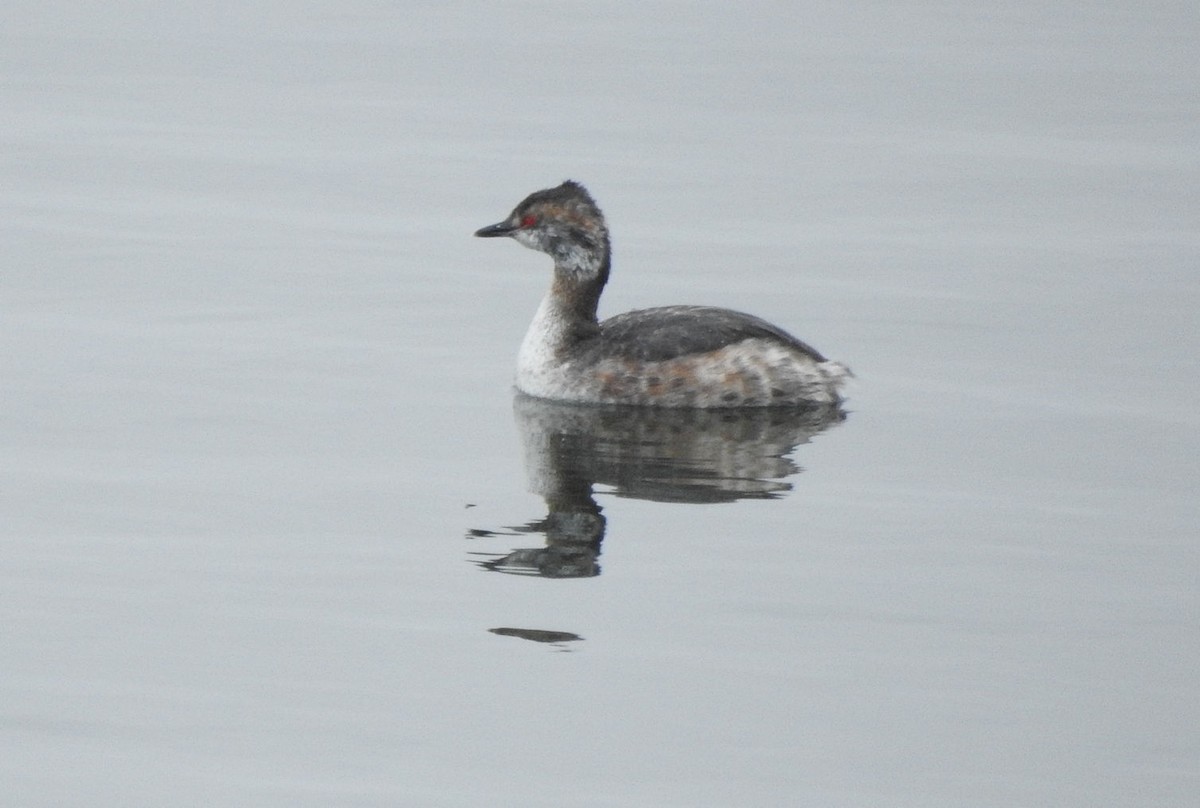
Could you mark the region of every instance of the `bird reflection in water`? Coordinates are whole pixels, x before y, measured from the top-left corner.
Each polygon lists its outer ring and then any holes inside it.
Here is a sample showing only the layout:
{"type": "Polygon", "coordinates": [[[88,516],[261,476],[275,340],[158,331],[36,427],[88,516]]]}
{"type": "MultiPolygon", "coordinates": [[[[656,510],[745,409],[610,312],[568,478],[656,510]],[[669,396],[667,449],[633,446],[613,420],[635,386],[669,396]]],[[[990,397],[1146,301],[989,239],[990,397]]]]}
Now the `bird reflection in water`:
{"type": "Polygon", "coordinates": [[[673,503],[717,503],[781,497],[793,487],[786,479],[801,470],[787,455],[818,433],[846,418],[837,405],[820,405],[809,408],[693,409],[572,405],[517,395],[514,412],[524,451],[524,463],[531,491],[546,500],[547,516],[523,525],[497,530],[470,530],[470,539],[541,533],[545,546],[519,549],[505,554],[473,552],[480,567],[493,571],[551,578],[578,578],[600,574],[599,557],[607,523],[594,497],[594,485],[606,486],[614,496],[673,503]]]}

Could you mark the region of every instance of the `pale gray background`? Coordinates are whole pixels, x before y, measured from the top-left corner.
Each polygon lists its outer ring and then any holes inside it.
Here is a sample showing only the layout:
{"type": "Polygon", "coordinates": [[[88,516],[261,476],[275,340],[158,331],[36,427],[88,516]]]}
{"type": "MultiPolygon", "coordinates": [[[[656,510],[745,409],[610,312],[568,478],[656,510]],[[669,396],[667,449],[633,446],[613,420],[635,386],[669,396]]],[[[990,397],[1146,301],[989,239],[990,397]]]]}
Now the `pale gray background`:
{"type": "Polygon", "coordinates": [[[1200,24],[1194,3],[621,3],[135,2],[9,3],[0,33],[0,363],[0,801],[11,806],[1194,806],[1200,790],[1197,489],[1200,268],[1200,24]],[[550,581],[482,573],[470,553],[506,550],[502,539],[467,541],[467,530],[524,523],[546,510],[525,485],[509,390],[514,352],[548,279],[545,256],[469,237],[531,191],[571,177],[586,182],[610,216],[617,264],[603,311],[681,302],[735,306],[777,322],[856,369],[848,422],[796,451],[795,491],[783,500],[694,507],[601,497],[610,526],[598,579],[550,581]],[[496,625],[577,632],[571,651],[487,633],[496,625]]]}

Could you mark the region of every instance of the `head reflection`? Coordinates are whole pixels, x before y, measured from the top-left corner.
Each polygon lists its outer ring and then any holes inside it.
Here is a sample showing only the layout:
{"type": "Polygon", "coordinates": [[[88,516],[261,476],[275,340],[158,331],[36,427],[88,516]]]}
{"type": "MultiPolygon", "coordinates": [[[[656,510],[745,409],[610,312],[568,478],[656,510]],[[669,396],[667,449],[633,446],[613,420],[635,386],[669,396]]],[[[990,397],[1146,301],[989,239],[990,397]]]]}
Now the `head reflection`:
{"type": "Polygon", "coordinates": [[[545,545],[503,553],[473,552],[477,564],[491,571],[551,578],[591,577],[600,574],[599,557],[607,523],[594,497],[594,486],[606,486],[614,496],[673,503],[716,503],[781,497],[793,487],[786,479],[801,470],[787,455],[816,434],[845,419],[844,411],[835,406],[715,410],[568,405],[520,395],[514,399],[514,414],[522,443],[529,490],[545,499],[547,516],[522,525],[496,530],[470,530],[470,537],[482,539],[507,535],[541,534],[545,545]]]}

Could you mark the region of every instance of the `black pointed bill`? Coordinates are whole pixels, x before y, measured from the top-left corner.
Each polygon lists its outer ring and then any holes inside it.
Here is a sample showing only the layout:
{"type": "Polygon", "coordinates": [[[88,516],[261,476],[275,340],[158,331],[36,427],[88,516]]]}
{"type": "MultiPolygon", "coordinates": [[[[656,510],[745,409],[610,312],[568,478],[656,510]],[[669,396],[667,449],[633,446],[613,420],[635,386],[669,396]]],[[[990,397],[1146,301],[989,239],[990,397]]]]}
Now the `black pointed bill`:
{"type": "Polygon", "coordinates": [[[474,235],[478,237],[492,237],[509,236],[519,228],[506,221],[484,227],[476,231],[474,235]]]}

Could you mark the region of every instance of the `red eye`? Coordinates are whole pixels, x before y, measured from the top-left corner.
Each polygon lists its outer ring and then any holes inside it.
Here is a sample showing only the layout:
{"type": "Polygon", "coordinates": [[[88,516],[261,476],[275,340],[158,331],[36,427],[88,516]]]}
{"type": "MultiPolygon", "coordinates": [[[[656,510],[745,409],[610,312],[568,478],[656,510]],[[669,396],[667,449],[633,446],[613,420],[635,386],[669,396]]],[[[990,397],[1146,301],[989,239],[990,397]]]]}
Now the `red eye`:
{"type": "Polygon", "coordinates": [[[536,216],[531,215],[526,215],[521,219],[520,226],[522,228],[529,228],[534,226],[537,222],[536,216]]]}

